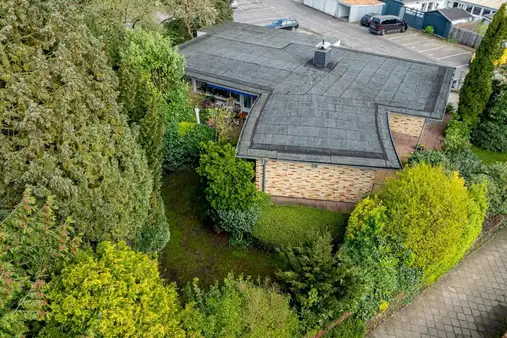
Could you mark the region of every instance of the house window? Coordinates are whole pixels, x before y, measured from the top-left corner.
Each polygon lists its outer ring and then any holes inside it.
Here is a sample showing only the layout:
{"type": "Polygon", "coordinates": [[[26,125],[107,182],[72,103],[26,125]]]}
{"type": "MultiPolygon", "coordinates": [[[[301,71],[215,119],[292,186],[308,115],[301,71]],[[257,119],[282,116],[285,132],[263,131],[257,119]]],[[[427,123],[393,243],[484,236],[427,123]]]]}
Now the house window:
{"type": "Polygon", "coordinates": [[[470,12],[471,14],[473,7],[472,5],[468,5],[466,8],[466,10],[469,14],[470,12]]]}
{"type": "Polygon", "coordinates": [[[459,3],[458,2],[454,2],[452,6],[453,7],[455,8],[459,6],[459,3]]]}
{"type": "Polygon", "coordinates": [[[473,10],[472,14],[476,15],[480,15],[482,8],[480,7],[474,7],[473,10]]]}
{"type": "Polygon", "coordinates": [[[243,106],[248,109],[252,107],[253,102],[253,98],[250,96],[248,96],[244,95],[244,102],[243,106]]]}
{"type": "Polygon", "coordinates": [[[435,4],[432,3],[428,3],[428,11],[432,10],[433,9],[433,5],[435,4]]]}
{"type": "Polygon", "coordinates": [[[487,9],[484,9],[482,16],[483,14],[483,16],[491,13],[491,10],[487,9]]]}

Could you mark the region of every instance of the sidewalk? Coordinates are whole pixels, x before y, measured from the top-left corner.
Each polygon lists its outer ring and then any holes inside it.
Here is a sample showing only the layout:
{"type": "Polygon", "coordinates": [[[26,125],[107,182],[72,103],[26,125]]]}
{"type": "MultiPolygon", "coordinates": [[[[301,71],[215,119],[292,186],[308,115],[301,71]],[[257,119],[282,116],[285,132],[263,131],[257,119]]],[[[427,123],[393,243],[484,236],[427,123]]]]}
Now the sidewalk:
{"type": "Polygon", "coordinates": [[[452,271],[439,281],[423,292],[412,304],[407,306],[387,320],[370,333],[369,338],[397,337],[402,338],[421,337],[501,337],[507,328],[507,229],[503,229],[475,252],[465,259],[452,271]]]}

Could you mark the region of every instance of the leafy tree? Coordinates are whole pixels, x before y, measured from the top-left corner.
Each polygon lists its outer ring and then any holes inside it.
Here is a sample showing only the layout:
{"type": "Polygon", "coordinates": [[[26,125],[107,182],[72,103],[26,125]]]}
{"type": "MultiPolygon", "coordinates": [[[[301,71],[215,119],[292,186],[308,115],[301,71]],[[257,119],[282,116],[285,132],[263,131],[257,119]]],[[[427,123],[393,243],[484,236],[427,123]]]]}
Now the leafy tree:
{"type": "Polygon", "coordinates": [[[81,10],[86,14],[86,24],[94,35],[103,41],[113,64],[116,65],[119,61],[119,51],[122,40],[122,33],[125,29],[130,27],[134,29],[140,27],[148,28],[152,30],[156,30],[155,13],[159,7],[156,0],[110,0],[106,1],[96,0],[75,0],[81,6],[81,10]]]}
{"type": "Polygon", "coordinates": [[[56,208],[53,197],[48,197],[43,205],[39,204],[31,194],[30,190],[26,190],[21,201],[0,225],[0,337],[23,337],[28,333],[33,322],[44,319],[44,306],[46,302],[46,296],[43,287],[50,279],[53,273],[57,272],[61,266],[72,258],[80,242],[79,237],[74,234],[70,220],[57,224],[54,211],[56,208]]]}
{"type": "Polygon", "coordinates": [[[148,165],[152,175],[153,187],[150,198],[150,209],[149,216],[136,242],[136,247],[143,251],[157,251],[162,249],[169,239],[169,227],[165,218],[164,205],[160,195],[164,141],[164,136],[166,132],[167,111],[166,94],[171,91],[173,87],[180,84],[183,76],[183,59],[171,45],[168,39],[157,33],[137,29],[133,31],[127,31],[120,52],[120,67],[119,71],[120,87],[120,100],[124,112],[129,118],[129,123],[139,128],[139,134],[138,141],[146,153],[148,165]]]}
{"type": "Polygon", "coordinates": [[[473,143],[483,149],[491,151],[496,151],[507,152],[507,84],[503,83],[495,82],[494,88],[495,89],[491,97],[490,103],[484,113],[484,118],[472,134],[472,139],[473,143]]]}
{"type": "Polygon", "coordinates": [[[200,333],[206,337],[271,337],[275,338],[284,337],[290,338],[298,336],[298,320],[296,315],[290,307],[288,298],[280,294],[276,286],[268,283],[261,284],[243,276],[235,277],[231,274],[220,285],[217,281],[208,291],[201,290],[196,279],[192,286],[188,285],[185,289],[185,294],[188,302],[192,304],[196,311],[185,323],[188,331],[200,333]]]}
{"type": "Polygon", "coordinates": [[[492,85],[494,66],[494,61],[501,57],[504,47],[504,41],[507,37],[506,5],[502,4],[488,27],[486,34],[477,50],[476,55],[471,65],[470,70],[465,79],[464,85],[460,91],[460,97],[458,111],[460,118],[474,128],[479,123],[481,115],[487,104],[492,91],[492,85]]]}
{"type": "Polygon", "coordinates": [[[201,176],[203,183],[205,196],[210,208],[210,213],[212,218],[218,226],[231,233],[235,240],[241,240],[244,233],[250,233],[259,216],[259,195],[253,182],[254,175],[253,164],[244,160],[240,159],[235,156],[235,149],[229,144],[221,145],[214,142],[209,142],[203,145],[203,152],[200,158],[200,164],[196,172],[201,176]]]}
{"type": "Polygon", "coordinates": [[[26,185],[31,186],[35,197],[54,195],[59,207],[57,216],[72,216],[86,240],[132,240],[147,217],[152,182],[144,155],[117,104],[117,78],[108,64],[100,43],[90,35],[81,15],[77,13],[71,1],[15,0],[0,3],[0,27],[7,27],[1,38],[0,58],[3,66],[0,76],[0,122],[0,208],[10,209],[20,200],[26,185]]]}
{"type": "Polygon", "coordinates": [[[291,294],[293,302],[299,314],[304,330],[309,333],[326,325],[344,312],[353,308],[359,291],[359,283],[354,270],[339,257],[334,251],[330,234],[326,233],[316,239],[302,246],[288,249],[282,253],[282,257],[287,267],[285,271],[279,270],[276,275],[282,286],[291,294]]]}
{"type": "Polygon", "coordinates": [[[387,222],[384,228],[387,233],[397,238],[401,238],[405,247],[414,253],[414,267],[422,269],[424,273],[424,282],[430,284],[454,266],[461,259],[480,233],[487,206],[485,184],[472,185],[469,192],[464,184],[464,180],[455,172],[448,176],[441,167],[432,167],[425,164],[420,164],[414,167],[399,172],[396,179],[388,180],[378,195],[386,208],[387,222]]]}
{"type": "Polygon", "coordinates": [[[47,325],[43,331],[43,336],[50,337],[61,335],[76,336],[80,335],[108,337],[185,337],[180,320],[180,310],[177,298],[176,286],[172,284],[165,286],[159,276],[157,262],[150,259],[147,255],[133,251],[123,242],[116,244],[102,242],[97,246],[96,253],[89,251],[78,254],[74,262],[63,269],[60,276],[55,277],[47,286],[49,306],[47,316],[47,325]]]}
{"type": "Polygon", "coordinates": [[[179,20],[183,23],[187,34],[187,38],[193,38],[195,33],[199,28],[217,23],[218,12],[213,3],[219,0],[164,0],[164,4],[168,11],[173,15],[174,19],[179,20]]]}

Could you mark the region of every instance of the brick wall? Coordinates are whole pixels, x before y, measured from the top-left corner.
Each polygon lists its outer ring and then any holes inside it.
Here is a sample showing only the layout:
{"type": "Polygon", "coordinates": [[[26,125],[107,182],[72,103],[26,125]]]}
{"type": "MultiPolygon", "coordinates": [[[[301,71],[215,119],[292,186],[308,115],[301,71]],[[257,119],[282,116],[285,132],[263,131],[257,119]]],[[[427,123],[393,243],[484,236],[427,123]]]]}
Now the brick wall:
{"type": "MultiPolygon", "coordinates": [[[[362,196],[372,190],[376,171],[371,169],[363,169],[345,166],[317,164],[315,165],[304,163],[267,160],[266,167],[266,171],[265,192],[273,196],[279,196],[343,202],[357,202],[361,200],[362,196]]],[[[256,181],[258,190],[262,190],[262,160],[256,160],[256,181]]]]}
{"type": "Polygon", "coordinates": [[[415,137],[419,137],[422,131],[424,125],[425,119],[423,118],[407,116],[394,113],[389,113],[389,124],[391,132],[396,132],[415,137]]]}

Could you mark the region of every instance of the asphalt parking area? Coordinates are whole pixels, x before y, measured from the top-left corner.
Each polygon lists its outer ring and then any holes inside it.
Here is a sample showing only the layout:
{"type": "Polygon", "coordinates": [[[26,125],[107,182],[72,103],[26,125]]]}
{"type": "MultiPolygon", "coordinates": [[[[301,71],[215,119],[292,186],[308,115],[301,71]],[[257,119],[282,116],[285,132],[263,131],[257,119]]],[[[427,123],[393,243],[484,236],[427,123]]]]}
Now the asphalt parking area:
{"type": "Polygon", "coordinates": [[[410,30],[402,34],[395,34],[384,36],[388,39],[394,42],[416,51],[426,56],[462,70],[468,68],[470,59],[473,53],[473,50],[462,46],[449,43],[445,41],[413,30],[410,30]]]}

